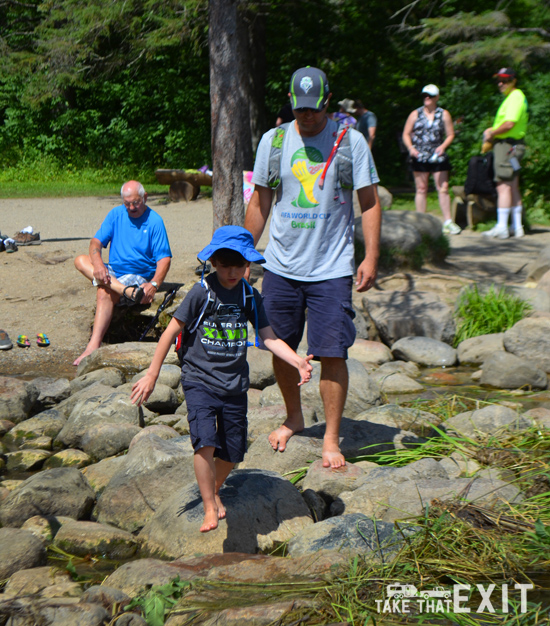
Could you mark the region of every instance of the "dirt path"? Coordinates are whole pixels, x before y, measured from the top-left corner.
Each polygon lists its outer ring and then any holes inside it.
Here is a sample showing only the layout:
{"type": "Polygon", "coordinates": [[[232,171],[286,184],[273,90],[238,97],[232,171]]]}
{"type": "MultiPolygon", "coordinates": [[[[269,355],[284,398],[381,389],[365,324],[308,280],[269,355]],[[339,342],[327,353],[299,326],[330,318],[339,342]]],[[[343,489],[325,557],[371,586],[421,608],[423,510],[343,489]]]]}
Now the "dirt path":
{"type": "MultiPolygon", "coordinates": [[[[29,225],[41,233],[42,245],[22,247],[15,253],[0,253],[0,328],[6,330],[14,342],[18,334],[27,334],[34,343],[30,349],[13,348],[9,351],[0,351],[0,374],[15,374],[31,377],[48,374],[74,376],[73,360],[84,348],[88,340],[95,302],[95,289],[74,269],[73,258],[88,251],[89,241],[110,209],[121,201],[113,196],[100,198],[49,199],[0,199],[0,232],[10,235],[29,225]],[[38,348],[33,340],[37,332],[45,332],[51,340],[50,348],[38,348]]],[[[444,267],[436,268],[438,273],[458,274],[473,279],[487,279],[522,283],[526,276],[525,265],[537,256],[539,250],[550,243],[550,229],[538,229],[534,234],[518,240],[484,242],[478,233],[464,233],[451,239],[452,251],[444,267]]],[[[196,254],[210,239],[212,232],[212,207],[210,199],[202,199],[192,203],[164,204],[166,198],[152,196],[148,204],[163,216],[169,235],[174,258],[168,280],[187,284],[195,280],[196,254]]],[[[267,238],[265,233],[258,248],[264,250],[267,238]]]]}

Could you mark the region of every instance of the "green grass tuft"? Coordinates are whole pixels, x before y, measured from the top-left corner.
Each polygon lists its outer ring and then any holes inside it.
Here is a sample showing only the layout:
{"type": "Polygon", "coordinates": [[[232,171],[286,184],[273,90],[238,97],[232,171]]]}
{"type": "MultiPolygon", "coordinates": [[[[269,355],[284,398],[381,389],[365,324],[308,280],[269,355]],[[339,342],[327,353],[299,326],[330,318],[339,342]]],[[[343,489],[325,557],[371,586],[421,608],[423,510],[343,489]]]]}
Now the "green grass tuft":
{"type": "Polygon", "coordinates": [[[531,305],[502,288],[497,291],[492,285],[485,294],[480,293],[476,285],[466,290],[460,297],[457,304],[457,330],[454,342],[455,347],[463,341],[470,338],[487,334],[504,332],[526,316],[532,309],[531,305]]]}

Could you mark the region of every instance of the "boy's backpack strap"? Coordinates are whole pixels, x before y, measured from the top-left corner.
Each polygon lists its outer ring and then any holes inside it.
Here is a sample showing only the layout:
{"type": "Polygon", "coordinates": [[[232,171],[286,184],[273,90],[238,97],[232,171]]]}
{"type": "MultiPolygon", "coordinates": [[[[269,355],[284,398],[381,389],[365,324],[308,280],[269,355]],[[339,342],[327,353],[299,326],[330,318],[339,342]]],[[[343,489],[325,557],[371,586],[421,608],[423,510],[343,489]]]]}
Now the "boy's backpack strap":
{"type": "Polygon", "coordinates": [[[207,297],[197,317],[194,322],[190,325],[188,329],[189,333],[193,333],[197,328],[204,316],[208,314],[212,311],[214,306],[215,298],[212,292],[205,281],[201,281],[201,285],[206,291],[207,297]]]}
{"type": "Polygon", "coordinates": [[[260,347],[260,343],[258,337],[258,327],[259,323],[258,318],[258,312],[255,300],[253,287],[243,278],[242,280],[243,286],[243,292],[244,310],[248,320],[254,312],[254,320],[255,340],[254,344],[248,342],[249,347],[250,346],[260,347]]]}
{"type": "Polygon", "coordinates": [[[268,186],[273,189],[277,189],[281,182],[281,167],[283,143],[286,132],[292,122],[285,123],[276,128],[273,136],[272,141],[269,159],[268,186]]]}

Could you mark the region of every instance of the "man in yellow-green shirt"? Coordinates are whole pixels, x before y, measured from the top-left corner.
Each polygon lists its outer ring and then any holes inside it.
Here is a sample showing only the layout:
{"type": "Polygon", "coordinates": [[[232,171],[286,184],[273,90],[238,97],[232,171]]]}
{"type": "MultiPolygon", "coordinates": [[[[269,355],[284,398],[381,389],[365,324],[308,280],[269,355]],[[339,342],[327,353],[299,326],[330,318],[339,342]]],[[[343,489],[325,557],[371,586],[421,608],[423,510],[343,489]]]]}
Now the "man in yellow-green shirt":
{"type": "Polygon", "coordinates": [[[528,119],[528,106],[526,98],[522,91],[517,88],[517,74],[512,68],[502,68],[495,75],[499,90],[505,97],[497,112],[492,126],[484,131],[483,140],[493,142],[495,180],[498,196],[498,203],[497,207],[498,221],[496,227],[482,234],[489,238],[505,239],[509,237],[508,221],[512,212],[512,229],[515,237],[523,237],[522,214],[523,209],[519,187],[519,179],[520,163],[525,151],[525,137],[528,119]]]}

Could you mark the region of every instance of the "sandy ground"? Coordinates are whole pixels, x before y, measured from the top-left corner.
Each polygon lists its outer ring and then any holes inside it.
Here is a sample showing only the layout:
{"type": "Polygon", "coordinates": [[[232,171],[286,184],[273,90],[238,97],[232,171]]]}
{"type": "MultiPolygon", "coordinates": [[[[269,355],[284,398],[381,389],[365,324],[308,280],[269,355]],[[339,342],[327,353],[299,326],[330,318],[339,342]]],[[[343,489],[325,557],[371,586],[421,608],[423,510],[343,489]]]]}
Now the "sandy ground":
{"type": "MultiPolygon", "coordinates": [[[[95,289],[74,269],[73,260],[78,254],[87,253],[89,242],[109,210],[121,201],[114,196],[64,199],[0,199],[0,232],[11,235],[29,225],[41,233],[42,245],[21,247],[14,254],[0,253],[0,327],[8,333],[14,343],[13,350],[0,351],[0,373],[31,377],[48,374],[74,376],[73,360],[82,352],[88,341],[95,303],[95,289]],[[49,348],[37,348],[35,337],[37,332],[45,332],[52,342],[49,348]],[[33,343],[29,349],[17,348],[15,340],[19,334],[27,334],[33,343]]],[[[441,274],[459,274],[467,277],[520,283],[526,279],[526,264],[536,257],[543,246],[550,244],[550,229],[539,229],[523,239],[485,242],[478,233],[464,233],[451,239],[452,251],[445,266],[426,270],[441,274]]],[[[171,283],[189,283],[195,280],[196,253],[209,242],[212,232],[212,202],[207,198],[193,202],[167,203],[164,196],[152,196],[147,203],[163,217],[168,231],[173,254],[172,266],[167,279],[171,283]]],[[[257,248],[264,251],[267,238],[265,232],[257,248]]]]}

